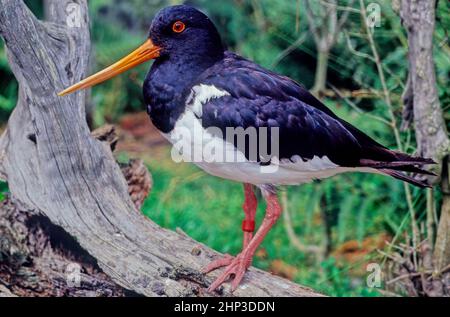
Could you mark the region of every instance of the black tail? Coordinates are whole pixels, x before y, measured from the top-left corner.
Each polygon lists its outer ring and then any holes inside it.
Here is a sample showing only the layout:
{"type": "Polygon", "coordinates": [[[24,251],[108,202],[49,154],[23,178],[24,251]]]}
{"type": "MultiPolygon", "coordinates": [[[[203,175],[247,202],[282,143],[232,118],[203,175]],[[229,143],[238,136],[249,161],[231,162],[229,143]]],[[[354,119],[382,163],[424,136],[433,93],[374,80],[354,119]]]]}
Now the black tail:
{"type": "MultiPolygon", "coordinates": [[[[401,172],[396,170],[384,169],[380,169],[380,171],[387,175],[391,176],[395,178],[409,183],[416,186],[423,188],[430,188],[432,187],[427,181],[423,180],[419,180],[405,174],[401,172]]],[[[428,174],[430,173],[425,173],[428,174]]]]}
{"type": "Polygon", "coordinates": [[[340,120],[343,124],[353,135],[358,141],[361,146],[361,158],[359,164],[363,167],[368,167],[376,169],[385,174],[409,183],[423,188],[432,186],[424,180],[420,180],[406,174],[403,172],[408,172],[420,175],[436,175],[429,171],[422,169],[423,165],[437,164],[432,159],[419,157],[414,157],[404,153],[390,150],[374,140],[363,132],[361,131],[344,120],[340,120]]]}
{"type": "Polygon", "coordinates": [[[436,164],[432,159],[417,157],[413,157],[403,153],[389,150],[385,148],[378,148],[376,152],[384,152],[384,158],[390,161],[377,161],[369,159],[361,159],[360,162],[361,166],[374,168],[385,174],[419,187],[425,188],[432,186],[425,180],[421,180],[403,173],[408,172],[418,175],[429,175],[436,176],[434,173],[423,169],[422,165],[436,164]]]}

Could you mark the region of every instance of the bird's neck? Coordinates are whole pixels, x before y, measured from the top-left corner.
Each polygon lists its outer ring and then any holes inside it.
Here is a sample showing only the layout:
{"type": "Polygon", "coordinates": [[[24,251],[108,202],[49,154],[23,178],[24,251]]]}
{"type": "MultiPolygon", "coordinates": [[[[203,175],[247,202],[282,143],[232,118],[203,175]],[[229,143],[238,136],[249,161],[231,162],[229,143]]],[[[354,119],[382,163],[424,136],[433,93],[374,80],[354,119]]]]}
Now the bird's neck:
{"type": "Polygon", "coordinates": [[[153,123],[158,129],[164,133],[170,132],[173,128],[177,119],[184,111],[186,105],[185,102],[190,90],[198,77],[205,71],[221,59],[223,55],[218,54],[214,55],[204,55],[176,57],[176,56],[161,58],[155,61],[150,70],[144,82],[144,97],[149,115],[153,123]]]}

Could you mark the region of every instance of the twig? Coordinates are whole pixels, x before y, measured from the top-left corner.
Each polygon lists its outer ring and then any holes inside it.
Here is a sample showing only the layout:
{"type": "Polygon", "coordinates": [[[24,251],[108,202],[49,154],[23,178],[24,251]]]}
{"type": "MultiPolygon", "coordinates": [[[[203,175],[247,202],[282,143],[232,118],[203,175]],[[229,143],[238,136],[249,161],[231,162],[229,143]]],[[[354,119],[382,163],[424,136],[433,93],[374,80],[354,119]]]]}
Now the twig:
{"type": "MultiPolygon", "coordinates": [[[[337,28],[336,32],[339,33],[343,26],[346,23],[347,19],[348,21],[349,13],[353,11],[348,10],[344,10],[344,12],[341,16],[338,22],[337,28]]],[[[351,0],[348,5],[348,6],[350,9],[353,5],[355,0],[351,0]]],[[[335,8],[338,9],[338,7],[339,6],[335,5],[335,8]]]]}
{"type": "Polygon", "coordinates": [[[325,6],[336,6],[336,9],[340,11],[347,11],[351,13],[355,13],[359,14],[360,12],[360,10],[356,9],[352,7],[351,8],[351,4],[352,6],[354,1],[352,1],[349,5],[349,6],[340,6],[329,2],[324,0],[320,0],[320,3],[324,5],[325,6]]]}
{"type": "MultiPolygon", "coordinates": [[[[400,224],[399,228],[398,228],[394,237],[391,242],[385,242],[388,244],[388,248],[387,253],[390,253],[395,243],[399,237],[401,232],[402,232],[403,227],[405,224],[408,218],[409,217],[405,216],[400,224]]],[[[387,257],[385,256],[382,261],[382,262],[381,266],[384,267],[387,257]]]]}
{"type": "Polygon", "coordinates": [[[433,194],[433,189],[431,188],[427,190],[426,196],[427,204],[426,213],[427,217],[426,221],[427,227],[427,236],[430,243],[431,244],[433,244],[434,238],[434,230],[435,226],[434,219],[434,214],[435,204],[433,194]]]}
{"type": "Polygon", "coordinates": [[[283,213],[284,226],[289,239],[291,243],[295,248],[301,252],[308,253],[313,253],[317,256],[317,260],[320,264],[324,257],[324,251],[322,247],[311,245],[306,245],[302,243],[296,235],[293,228],[289,210],[288,206],[288,202],[287,195],[286,191],[282,191],[281,196],[281,200],[283,209],[283,213]]]}
{"type": "Polygon", "coordinates": [[[321,35],[318,30],[319,29],[316,24],[315,22],[314,13],[311,7],[309,0],[305,0],[305,10],[308,21],[309,22],[310,30],[313,36],[316,43],[319,43],[321,40],[321,35]]]}
{"type": "Polygon", "coordinates": [[[276,67],[279,63],[296,49],[304,43],[307,38],[307,34],[305,33],[303,33],[300,37],[284,50],[276,57],[274,61],[271,65],[270,67],[272,68],[276,67]]]}
{"type": "Polygon", "coordinates": [[[344,34],[346,38],[347,46],[350,52],[357,56],[361,57],[362,58],[367,59],[373,62],[376,62],[374,58],[370,55],[359,51],[354,48],[351,42],[350,36],[349,36],[348,32],[345,32],[344,34]]]}
{"type": "Polygon", "coordinates": [[[384,251],[380,250],[377,249],[377,252],[384,256],[386,258],[388,258],[392,260],[392,261],[397,263],[403,265],[405,261],[402,257],[398,256],[397,257],[392,255],[393,254],[388,253],[384,251]]]}
{"type": "Polygon", "coordinates": [[[390,122],[383,118],[364,111],[361,109],[354,103],[348,98],[344,97],[341,93],[336,87],[331,84],[329,84],[329,85],[333,91],[351,107],[356,111],[359,113],[369,117],[373,119],[383,123],[389,126],[390,126],[390,122]]]}
{"type": "MultiPolygon", "coordinates": [[[[325,12],[325,15],[320,23],[319,22],[320,27],[316,24],[317,17],[314,13],[311,6],[310,0],[305,0],[306,15],[315,41],[318,47],[320,47],[322,51],[329,51],[336,41],[339,34],[342,28],[348,19],[349,13],[354,11],[346,9],[346,7],[339,7],[335,1],[331,2],[321,1],[318,5],[327,7],[327,11],[321,6],[321,12],[325,12]],[[345,12],[338,18],[337,14],[338,8],[345,12]]],[[[355,0],[351,0],[348,7],[350,9],[355,0]]]]}
{"type": "Polygon", "coordinates": [[[448,272],[446,271],[450,271],[450,264],[448,265],[439,272],[439,274],[442,274],[448,272]]]}
{"type": "MultiPolygon", "coordinates": [[[[343,98],[349,98],[368,99],[379,99],[380,94],[371,90],[367,89],[360,89],[356,90],[339,90],[340,94],[343,98]]],[[[325,90],[323,93],[324,96],[332,98],[340,97],[335,91],[331,90],[325,90]]]]}
{"type": "MultiPolygon", "coordinates": [[[[424,274],[430,275],[427,277],[427,281],[433,278],[433,273],[435,273],[431,270],[423,270],[425,271],[418,272],[414,272],[401,275],[394,278],[386,282],[387,286],[388,285],[392,284],[400,280],[407,278],[417,277],[421,277],[422,279],[422,285],[425,285],[424,280],[425,277],[424,274]]],[[[442,274],[446,272],[448,270],[450,270],[450,265],[448,265],[448,266],[441,270],[438,274],[442,274]]]]}
{"type": "Polygon", "coordinates": [[[252,0],[251,2],[253,9],[256,22],[258,25],[260,30],[263,31],[264,31],[266,24],[266,22],[263,10],[261,6],[261,2],[260,1],[252,0]]]}
{"type": "MultiPolygon", "coordinates": [[[[410,273],[398,276],[397,277],[390,280],[385,283],[388,285],[392,284],[400,280],[407,278],[416,277],[420,277],[422,273],[418,272],[413,272],[415,273],[410,273]]],[[[430,272],[429,272],[430,274],[432,273],[430,272]]]]}

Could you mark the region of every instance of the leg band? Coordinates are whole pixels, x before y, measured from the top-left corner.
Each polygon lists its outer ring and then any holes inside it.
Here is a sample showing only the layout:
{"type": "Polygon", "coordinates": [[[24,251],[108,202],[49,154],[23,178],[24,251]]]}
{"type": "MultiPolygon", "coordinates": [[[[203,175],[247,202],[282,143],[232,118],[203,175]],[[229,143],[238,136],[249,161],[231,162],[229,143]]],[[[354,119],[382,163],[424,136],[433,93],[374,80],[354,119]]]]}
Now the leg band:
{"type": "Polygon", "coordinates": [[[242,230],[245,232],[254,232],[255,228],[255,221],[251,220],[243,220],[242,225],[242,230]]]}

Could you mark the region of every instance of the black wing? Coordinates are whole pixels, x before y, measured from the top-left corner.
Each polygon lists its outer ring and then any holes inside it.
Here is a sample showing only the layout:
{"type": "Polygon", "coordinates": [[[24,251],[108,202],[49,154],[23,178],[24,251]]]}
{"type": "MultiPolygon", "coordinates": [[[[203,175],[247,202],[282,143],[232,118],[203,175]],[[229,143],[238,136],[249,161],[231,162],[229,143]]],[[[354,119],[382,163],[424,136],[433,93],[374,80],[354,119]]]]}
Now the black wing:
{"type": "Polygon", "coordinates": [[[343,166],[358,166],[361,155],[361,146],[357,139],[341,120],[337,117],[325,106],[316,99],[305,89],[290,79],[268,71],[249,61],[230,53],[224,61],[210,69],[199,79],[198,83],[213,85],[218,88],[227,91],[231,95],[211,100],[203,105],[202,118],[202,123],[205,128],[216,127],[222,130],[222,134],[225,138],[227,126],[234,128],[241,127],[245,129],[252,127],[257,128],[265,127],[270,128],[279,127],[279,159],[289,159],[296,155],[300,156],[303,160],[326,156],[334,163],[343,166]]]}

